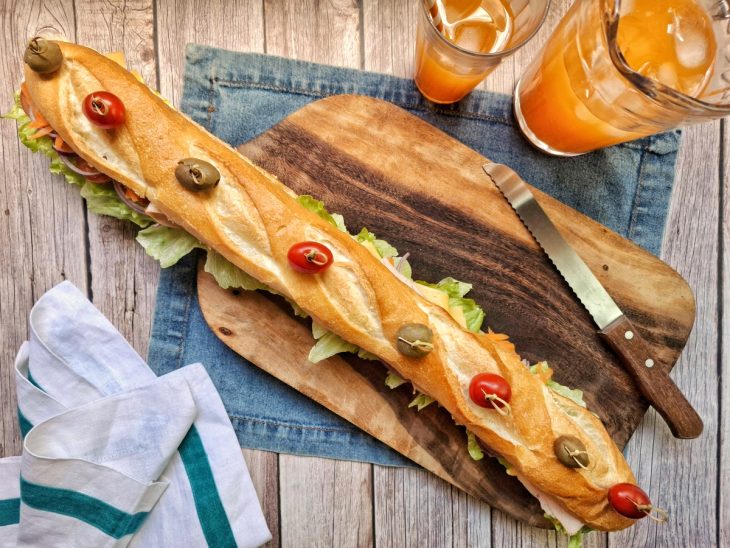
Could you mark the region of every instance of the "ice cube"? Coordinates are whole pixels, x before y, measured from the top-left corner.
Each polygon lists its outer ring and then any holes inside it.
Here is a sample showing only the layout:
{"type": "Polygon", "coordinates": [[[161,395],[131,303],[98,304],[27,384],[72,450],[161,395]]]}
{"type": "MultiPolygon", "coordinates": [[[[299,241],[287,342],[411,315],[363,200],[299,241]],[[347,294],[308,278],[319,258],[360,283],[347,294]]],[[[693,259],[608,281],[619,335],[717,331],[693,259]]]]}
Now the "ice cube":
{"type": "Polygon", "coordinates": [[[674,65],[669,62],[664,62],[659,68],[656,74],[656,79],[661,83],[671,88],[675,89],[679,89],[679,78],[674,65]]]}
{"type": "Polygon", "coordinates": [[[700,67],[708,63],[711,48],[706,39],[706,37],[702,32],[694,31],[675,32],[675,49],[677,58],[680,64],[689,69],[700,67]]]}
{"type": "Polygon", "coordinates": [[[673,10],[673,33],[676,56],[680,64],[689,69],[700,67],[710,62],[709,56],[711,55],[712,45],[709,41],[714,38],[703,13],[696,6],[693,11],[687,8],[673,10]]]}

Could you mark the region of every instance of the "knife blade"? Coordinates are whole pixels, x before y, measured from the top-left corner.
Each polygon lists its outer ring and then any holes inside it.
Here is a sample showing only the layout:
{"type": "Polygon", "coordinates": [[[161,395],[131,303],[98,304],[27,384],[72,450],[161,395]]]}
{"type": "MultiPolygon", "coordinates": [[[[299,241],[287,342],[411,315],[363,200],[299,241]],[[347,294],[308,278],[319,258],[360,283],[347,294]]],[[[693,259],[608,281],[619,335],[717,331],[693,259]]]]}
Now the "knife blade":
{"type": "Polygon", "coordinates": [[[583,260],[561,234],[542,208],[525,181],[511,169],[504,165],[490,162],[482,166],[485,172],[498,188],[591,316],[599,329],[599,333],[632,375],[641,393],[666,421],[675,438],[696,438],[702,432],[703,426],[702,420],[663,368],[656,367],[657,359],[653,356],[649,346],[583,260]]]}

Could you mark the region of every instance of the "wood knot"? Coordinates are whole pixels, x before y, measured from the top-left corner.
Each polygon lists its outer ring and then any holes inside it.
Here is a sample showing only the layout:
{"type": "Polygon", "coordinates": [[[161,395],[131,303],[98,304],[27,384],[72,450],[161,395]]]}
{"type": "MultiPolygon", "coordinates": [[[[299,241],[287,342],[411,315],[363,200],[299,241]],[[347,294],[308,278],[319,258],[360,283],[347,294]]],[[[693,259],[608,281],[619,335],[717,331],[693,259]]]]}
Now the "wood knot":
{"type": "Polygon", "coordinates": [[[602,267],[602,268],[604,271],[608,271],[609,270],[609,266],[606,264],[605,263],[602,267]]]}
{"type": "Polygon", "coordinates": [[[220,333],[224,335],[225,336],[229,336],[233,335],[233,332],[229,329],[226,327],[219,327],[218,329],[220,333]]]}

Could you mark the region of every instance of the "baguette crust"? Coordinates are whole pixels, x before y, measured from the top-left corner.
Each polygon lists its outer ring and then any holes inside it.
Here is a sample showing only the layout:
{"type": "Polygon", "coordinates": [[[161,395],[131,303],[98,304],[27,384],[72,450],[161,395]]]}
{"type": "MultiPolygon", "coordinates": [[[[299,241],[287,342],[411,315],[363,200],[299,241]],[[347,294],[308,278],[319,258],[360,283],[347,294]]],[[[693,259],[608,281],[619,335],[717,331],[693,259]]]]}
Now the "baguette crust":
{"type": "Polygon", "coordinates": [[[33,103],[58,133],[83,159],[147,199],[166,216],[249,274],[295,302],[324,327],[373,354],[447,409],[458,423],[467,427],[494,452],[502,456],[521,480],[555,499],[567,512],[595,530],[619,530],[634,523],[613,510],[607,500],[607,489],[620,482],[636,483],[630,469],[598,418],[588,411],[547,388],[541,376],[529,373],[510,343],[463,330],[442,308],[430,303],[400,281],[359,243],[298,204],[288,189],[217,138],[170,107],[119,65],[91,49],[58,41],[65,58],[60,70],[50,76],[39,75],[26,66],[25,77],[33,103]],[[512,387],[511,415],[503,416],[472,404],[467,393],[471,377],[482,371],[502,375],[512,387]],[[85,95],[98,90],[112,91],[126,106],[126,125],[116,130],[103,130],[89,124],[80,108],[85,95]],[[308,240],[321,241],[333,251],[335,261],[327,271],[315,276],[299,273],[288,267],[287,251],[294,243],[308,240]],[[213,191],[198,193],[187,192],[173,175],[179,159],[193,156],[213,163],[221,173],[221,182],[213,191]],[[396,351],[396,332],[404,323],[428,324],[434,332],[434,350],[422,359],[409,358],[396,351]],[[592,461],[588,470],[570,469],[560,464],[552,451],[555,438],[567,434],[583,440],[592,461]]]}

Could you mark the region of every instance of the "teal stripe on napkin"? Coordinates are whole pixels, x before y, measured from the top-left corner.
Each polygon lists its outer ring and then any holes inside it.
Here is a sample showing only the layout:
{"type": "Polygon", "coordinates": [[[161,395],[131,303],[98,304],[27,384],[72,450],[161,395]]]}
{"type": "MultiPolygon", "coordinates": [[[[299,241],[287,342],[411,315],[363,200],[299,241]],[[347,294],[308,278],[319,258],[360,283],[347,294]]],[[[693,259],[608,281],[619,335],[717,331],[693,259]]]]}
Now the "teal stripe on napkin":
{"type": "Polygon", "coordinates": [[[45,392],[45,391],[38,383],[33,377],[31,374],[30,368],[28,368],[28,373],[27,378],[30,383],[38,389],[43,392],[45,392]]]}
{"type": "Polygon", "coordinates": [[[17,498],[0,500],[0,526],[5,526],[19,523],[20,503],[20,499],[17,498]]]}
{"type": "Polygon", "coordinates": [[[32,429],[33,425],[28,419],[24,416],[19,407],[17,409],[17,413],[20,430],[22,438],[25,438],[28,432],[32,429]]]}
{"type": "Polygon", "coordinates": [[[103,501],[76,491],[40,485],[28,482],[21,475],[20,482],[21,500],[25,505],[39,510],[68,516],[83,521],[116,539],[135,533],[140,528],[149,512],[141,512],[130,514],[108,504],[103,501]]]}
{"type": "Polygon", "coordinates": [[[217,548],[236,547],[236,541],[219,495],[207,455],[196,427],[193,425],[179,447],[179,451],[190,483],[199,520],[208,546],[217,548]]]}

